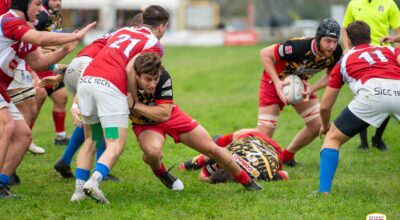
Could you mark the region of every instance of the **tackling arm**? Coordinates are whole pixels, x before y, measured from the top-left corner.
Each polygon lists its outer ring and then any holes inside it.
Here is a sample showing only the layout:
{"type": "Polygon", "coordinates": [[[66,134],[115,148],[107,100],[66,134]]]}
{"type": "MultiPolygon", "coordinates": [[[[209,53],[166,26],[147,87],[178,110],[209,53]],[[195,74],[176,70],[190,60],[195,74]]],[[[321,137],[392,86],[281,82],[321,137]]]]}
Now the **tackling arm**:
{"type": "Polygon", "coordinates": [[[150,106],[137,102],[135,102],[131,108],[131,111],[135,111],[140,114],[146,117],[147,118],[157,122],[164,122],[169,120],[172,110],[172,104],[166,103],[154,106],[150,106]]]}
{"type": "Polygon", "coordinates": [[[327,87],[325,91],[324,95],[321,101],[320,108],[320,115],[322,122],[321,133],[326,134],[326,133],[329,129],[330,125],[329,120],[330,122],[332,108],[338,96],[340,89],[330,88],[332,87],[327,87]]]}

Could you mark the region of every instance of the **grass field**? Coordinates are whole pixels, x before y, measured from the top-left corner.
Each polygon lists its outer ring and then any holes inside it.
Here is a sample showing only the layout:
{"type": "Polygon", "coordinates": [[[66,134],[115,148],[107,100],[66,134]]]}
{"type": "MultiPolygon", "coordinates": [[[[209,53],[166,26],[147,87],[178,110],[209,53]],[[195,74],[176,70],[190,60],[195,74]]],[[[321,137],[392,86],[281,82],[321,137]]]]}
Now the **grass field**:
{"type": "MultiPolygon", "coordinates": [[[[34,129],[33,135],[35,143],[46,148],[46,154],[37,156],[27,153],[18,171],[23,184],[11,189],[22,198],[15,200],[0,200],[0,219],[365,219],[367,214],[377,212],[386,214],[389,219],[400,219],[400,168],[399,164],[400,148],[399,125],[392,118],[383,138],[390,147],[388,152],[382,153],[375,149],[360,152],[357,148],[359,141],[358,137],[345,144],[340,155],[340,162],[334,182],[332,194],[328,197],[315,196],[313,192],[317,191],[319,178],[319,150],[322,142],[319,138],[299,153],[296,158],[301,164],[295,168],[286,168],[291,178],[286,182],[261,183],[266,190],[259,192],[247,192],[238,184],[212,185],[204,184],[197,181],[197,172],[180,173],[176,168],[172,171],[185,183],[185,189],[178,193],[170,191],[163,186],[141,159],[141,153],[132,132],[130,132],[125,151],[112,173],[121,178],[121,183],[104,182],[101,187],[112,204],[104,206],[88,200],[78,203],[68,202],[74,190],[74,180],[64,180],[53,170],[53,163],[63,154],[64,147],[54,146],[53,123],[51,117],[51,101],[47,100],[34,129]]],[[[199,121],[211,134],[231,132],[240,128],[255,127],[257,118],[258,90],[261,68],[258,55],[261,46],[253,47],[227,47],[205,48],[169,47],[165,49],[164,64],[172,76],[173,80],[175,101],[181,108],[199,121]]],[[[274,139],[284,148],[303,125],[303,121],[291,107],[287,107],[282,113],[274,139]]],[[[181,144],[175,145],[169,137],[164,148],[164,162],[169,167],[198,154],[181,144]]],[[[334,110],[334,116],[339,113],[352,97],[350,91],[346,88],[341,93],[334,110]]],[[[68,133],[72,133],[73,125],[69,114],[67,119],[68,133]]],[[[376,129],[369,129],[370,137],[376,129]]]]}

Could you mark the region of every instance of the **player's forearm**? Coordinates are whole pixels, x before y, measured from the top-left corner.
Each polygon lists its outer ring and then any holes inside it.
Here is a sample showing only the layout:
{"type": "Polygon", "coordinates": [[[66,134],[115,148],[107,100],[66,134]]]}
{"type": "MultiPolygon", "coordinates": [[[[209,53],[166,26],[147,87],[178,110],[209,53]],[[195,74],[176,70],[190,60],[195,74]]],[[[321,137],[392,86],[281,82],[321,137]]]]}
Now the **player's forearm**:
{"type": "Polygon", "coordinates": [[[324,76],[319,79],[316,83],[312,85],[312,92],[315,92],[321,89],[326,87],[328,82],[329,75],[327,74],[324,75],[324,76]]]}
{"type": "Polygon", "coordinates": [[[322,123],[322,125],[325,129],[326,128],[328,127],[331,116],[331,109],[322,108],[322,107],[321,105],[320,111],[320,115],[322,123]]]}
{"type": "Polygon", "coordinates": [[[44,47],[47,46],[56,46],[68,43],[73,41],[80,40],[81,36],[76,33],[62,33],[46,32],[42,32],[34,30],[30,30],[22,36],[22,41],[25,42],[31,43],[36,45],[44,47]]]}
{"type": "Polygon", "coordinates": [[[345,28],[343,28],[342,38],[343,52],[345,52],[349,50],[350,49],[350,45],[349,44],[347,32],[345,28]]]}
{"type": "Polygon", "coordinates": [[[151,106],[145,105],[137,101],[134,105],[133,110],[143,116],[154,121],[159,122],[164,122],[169,120],[172,109],[172,105],[170,104],[166,104],[154,106],[151,106]]]}
{"type": "Polygon", "coordinates": [[[32,69],[34,69],[35,71],[39,71],[48,70],[50,65],[57,63],[61,60],[70,52],[68,49],[64,48],[60,48],[54,52],[42,54],[39,56],[38,56],[36,60],[28,62],[32,69]]]}
{"type": "Polygon", "coordinates": [[[261,61],[265,69],[271,78],[271,79],[274,83],[278,80],[280,80],[277,72],[275,68],[274,61],[275,63],[273,51],[272,47],[268,47],[261,50],[260,55],[261,61]]]}

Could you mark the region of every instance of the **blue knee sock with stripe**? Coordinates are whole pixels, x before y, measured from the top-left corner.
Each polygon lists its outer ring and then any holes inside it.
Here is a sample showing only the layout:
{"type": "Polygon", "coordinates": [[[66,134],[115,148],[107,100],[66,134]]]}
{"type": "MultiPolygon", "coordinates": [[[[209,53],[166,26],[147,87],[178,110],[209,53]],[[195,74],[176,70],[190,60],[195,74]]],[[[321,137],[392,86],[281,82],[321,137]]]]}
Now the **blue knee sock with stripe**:
{"type": "Polygon", "coordinates": [[[70,140],[67,146],[61,159],[66,163],[64,164],[70,165],[74,155],[84,141],[84,132],[83,128],[77,126],[74,130],[70,140]]]}
{"type": "Polygon", "coordinates": [[[320,153],[320,183],[319,192],[323,193],[324,192],[330,193],[332,183],[335,173],[336,169],[338,165],[339,157],[339,151],[335,149],[325,148],[320,153]]]}

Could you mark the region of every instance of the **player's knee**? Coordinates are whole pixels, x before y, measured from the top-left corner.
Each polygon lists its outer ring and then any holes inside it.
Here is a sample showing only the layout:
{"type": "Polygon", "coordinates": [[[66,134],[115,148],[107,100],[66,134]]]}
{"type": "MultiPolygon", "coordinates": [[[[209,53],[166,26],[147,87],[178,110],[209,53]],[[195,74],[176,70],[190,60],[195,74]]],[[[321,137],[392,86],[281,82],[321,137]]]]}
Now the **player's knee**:
{"type": "Polygon", "coordinates": [[[261,127],[267,129],[272,129],[272,130],[276,128],[278,121],[279,116],[278,115],[266,114],[259,114],[258,117],[258,127],[261,127]]]}
{"type": "Polygon", "coordinates": [[[145,149],[144,152],[143,159],[146,161],[156,161],[161,160],[163,155],[161,150],[160,150],[155,147],[147,147],[146,151],[145,149]]]}
{"type": "Polygon", "coordinates": [[[317,103],[316,104],[305,110],[300,114],[303,119],[305,124],[308,126],[321,126],[320,113],[319,108],[320,110],[320,105],[321,104],[317,103]]]}
{"type": "Polygon", "coordinates": [[[12,120],[6,120],[1,123],[0,126],[0,137],[3,138],[10,139],[13,133],[16,126],[14,121],[12,120]]]}

